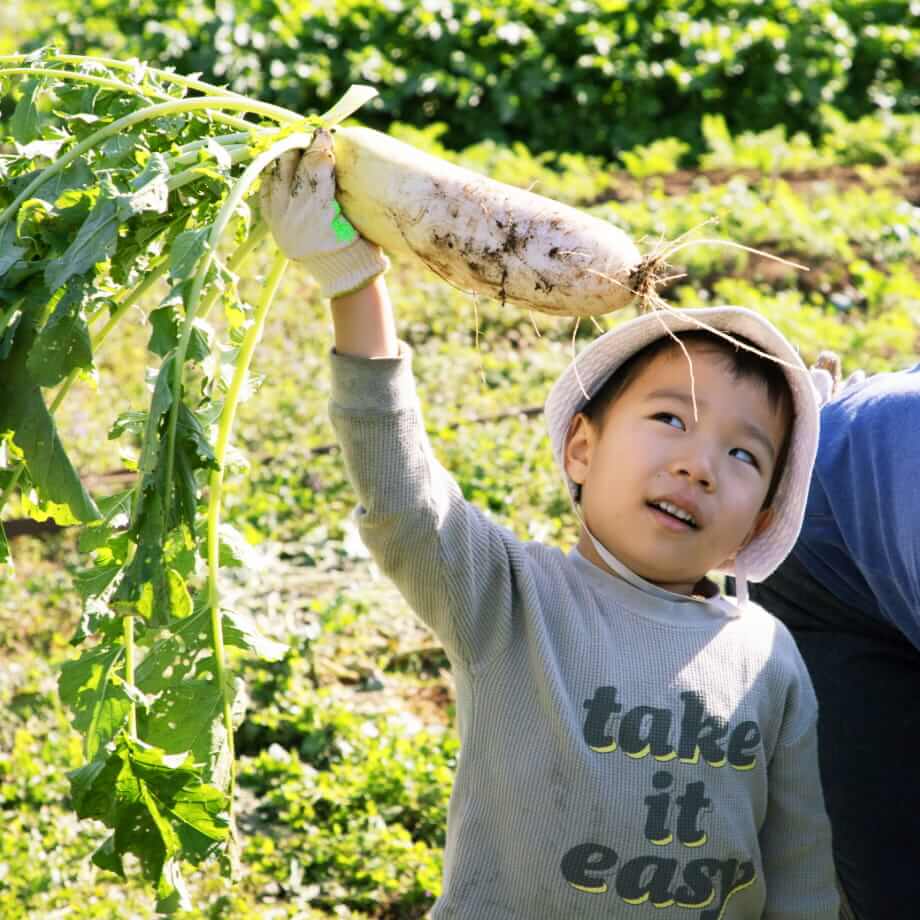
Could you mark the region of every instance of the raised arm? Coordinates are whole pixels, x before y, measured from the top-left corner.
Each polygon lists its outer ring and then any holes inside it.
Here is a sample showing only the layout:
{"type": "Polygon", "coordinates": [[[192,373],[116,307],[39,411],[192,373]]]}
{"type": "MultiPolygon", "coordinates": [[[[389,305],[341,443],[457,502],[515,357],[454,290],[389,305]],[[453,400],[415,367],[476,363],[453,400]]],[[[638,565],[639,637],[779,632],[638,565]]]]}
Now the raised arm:
{"type": "Polygon", "coordinates": [[[451,658],[473,668],[489,659],[507,640],[511,629],[511,590],[514,559],[523,564],[520,544],[466,501],[456,483],[434,457],[423,426],[412,375],[410,350],[397,341],[394,318],[383,274],[389,263],[379,248],[361,237],[347,220],[335,199],[335,165],[330,135],[320,132],[307,151],[285,154],[264,181],[261,207],[277,242],[288,256],[301,262],[319,282],[321,293],[330,299],[335,333],[330,410],[351,483],[360,501],[356,514],[363,540],[382,570],[391,578],[422,619],[434,629],[451,658]]]}
{"type": "Polygon", "coordinates": [[[341,354],[371,358],[396,357],[398,349],[393,312],[383,275],[390,264],[380,248],[361,237],[342,212],[335,196],[335,162],[332,138],[328,131],[318,130],[310,147],[304,151],[294,150],[283,155],[265,175],[260,196],[262,211],[271,228],[276,241],[289,258],[301,262],[318,282],[323,296],[331,299],[336,351],[341,354]]]}
{"type": "Polygon", "coordinates": [[[394,316],[387,287],[383,276],[378,276],[368,285],[356,291],[332,300],[331,306],[335,335],[335,349],[338,354],[372,358],[397,357],[398,347],[394,316]]]}

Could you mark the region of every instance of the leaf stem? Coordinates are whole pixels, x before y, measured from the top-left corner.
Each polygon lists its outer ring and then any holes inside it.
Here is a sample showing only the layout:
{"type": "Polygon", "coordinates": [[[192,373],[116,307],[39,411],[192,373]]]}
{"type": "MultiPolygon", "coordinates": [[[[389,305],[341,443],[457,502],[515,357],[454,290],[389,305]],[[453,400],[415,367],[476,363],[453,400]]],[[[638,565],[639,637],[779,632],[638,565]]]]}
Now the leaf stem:
{"type": "Polygon", "coordinates": [[[14,472],[10,481],[0,496],[0,511],[2,511],[16,486],[25,468],[25,461],[19,461],[18,465],[14,472]]]}
{"type": "MultiPolygon", "coordinates": [[[[205,178],[197,165],[170,177],[167,184],[170,191],[183,187],[198,178],[205,178]]],[[[239,145],[226,148],[231,160],[234,165],[248,158],[250,154],[250,149],[249,145],[239,145]]],[[[176,162],[176,166],[183,164],[176,162]]]]}
{"type": "MultiPolygon", "coordinates": [[[[162,257],[156,267],[132,291],[118,306],[105,325],[92,342],[92,351],[94,356],[113,329],[131,307],[135,305],[162,276],[168,268],[168,261],[166,257],[162,257]]],[[[74,368],[63,382],[56,393],[53,401],[49,406],[49,413],[53,416],[79,375],[79,368],[74,368]]]]}
{"type": "MultiPolygon", "coordinates": [[[[49,68],[5,68],[0,71],[0,77],[34,75],[49,77],[101,86],[113,91],[126,92],[148,99],[159,99],[164,102],[177,101],[174,96],[154,90],[145,91],[137,85],[91,74],[67,70],[57,70],[49,68]]],[[[246,128],[256,128],[244,119],[217,112],[213,117],[216,122],[225,124],[229,127],[246,128]]]]}
{"type": "MultiPolygon", "coordinates": [[[[133,615],[126,615],[123,621],[123,631],[125,654],[125,682],[132,687],[135,685],[135,653],[134,630],[134,619],[133,615]]],[[[137,738],[137,721],[136,704],[132,698],[128,712],[128,730],[131,738],[137,738]]]]}
{"type": "MultiPolygon", "coordinates": [[[[137,72],[139,68],[142,72],[151,74],[157,79],[199,92],[205,96],[226,98],[231,97],[241,101],[251,101],[249,97],[226,88],[137,62],[132,63],[105,57],[63,54],[53,54],[48,56],[49,60],[75,66],[86,64],[101,65],[114,70],[137,72]]],[[[268,103],[261,103],[265,108],[264,113],[275,120],[285,124],[295,124],[303,120],[302,116],[286,108],[268,103]]],[[[0,63],[20,63],[28,60],[28,55],[0,55],[0,63]]],[[[48,68],[54,76],[63,73],[74,73],[78,79],[85,76],[78,71],[59,71],[48,68]]],[[[16,68],[32,74],[42,68],[16,68]]]]}
{"type": "Polygon", "coordinates": [[[135,84],[126,83],[107,77],[73,71],[57,70],[50,68],[6,67],[0,69],[0,77],[9,76],[33,76],[52,77],[95,85],[118,92],[124,92],[149,98],[158,98],[164,101],[175,98],[165,93],[135,84]]]}
{"type": "Polygon", "coordinates": [[[184,382],[185,359],[194,324],[200,309],[202,289],[214,260],[221,237],[232,216],[252,185],[267,165],[287,150],[307,147],[312,139],[312,134],[295,133],[289,135],[255,157],[249,164],[241,177],[232,187],[211,228],[207,250],[201,258],[186,304],[186,314],[180,339],[175,352],[174,385],[174,397],[170,412],[167,442],[166,471],[165,482],[170,489],[174,463],[176,429],[184,382]]]}
{"type": "MultiPolygon", "coordinates": [[[[196,151],[206,146],[210,139],[224,146],[245,142],[251,138],[251,131],[243,131],[190,142],[180,146],[176,150],[176,154],[184,154],[196,151]]],[[[257,125],[249,125],[250,129],[259,129],[257,125]]],[[[261,129],[266,131],[272,129],[261,129]]]]}
{"type": "MultiPolygon", "coordinates": [[[[269,232],[268,224],[260,221],[254,226],[245,240],[236,249],[226,264],[228,271],[235,273],[245,262],[252,253],[267,236],[269,232]]],[[[215,286],[203,301],[199,314],[202,318],[207,316],[221,293],[220,289],[215,286]]]]}
{"type": "Polygon", "coordinates": [[[252,140],[252,132],[238,132],[231,134],[223,135],[188,143],[177,148],[168,159],[169,166],[184,165],[195,162],[198,152],[207,146],[209,140],[229,150],[241,145],[249,144],[252,140]]]}
{"type": "Polygon", "coordinates": [[[211,473],[209,488],[207,550],[208,562],[208,602],[211,618],[212,640],[218,680],[223,697],[224,723],[228,741],[230,769],[229,790],[233,790],[235,771],[232,713],[232,699],[226,680],[226,666],[218,581],[220,539],[219,535],[223,478],[226,453],[242,389],[255,348],[262,335],[267,314],[274,299],[288,263],[287,258],[279,251],[276,255],[254,317],[243,341],[221,414],[215,451],[218,468],[211,473]]]}
{"type": "Polygon", "coordinates": [[[13,201],[0,216],[0,227],[13,216],[21,203],[31,197],[37,189],[84,153],[110,137],[124,132],[137,123],[174,114],[210,109],[219,110],[223,108],[271,116],[271,112],[275,108],[263,103],[234,96],[182,99],[156,104],[128,114],[95,132],[71,149],[41,172],[13,201]]]}
{"type": "Polygon", "coordinates": [[[161,279],[168,269],[168,258],[163,256],[142,282],[135,287],[129,296],[124,299],[117,307],[93,341],[93,349],[94,353],[104,342],[113,329],[129,310],[138,303],[155,284],[161,279]]]}
{"type": "MultiPolygon", "coordinates": [[[[151,67],[136,61],[124,61],[106,57],[69,54],[53,52],[44,56],[46,59],[70,65],[95,64],[104,66],[110,69],[135,72],[139,70],[151,74],[160,80],[195,90],[205,95],[232,96],[243,99],[247,97],[224,88],[170,71],[151,67]]],[[[0,55],[0,63],[18,63],[27,61],[33,56],[26,54],[11,54],[9,55],[0,55]]],[[[285,112],[295,120],[300,120],[300,116],[288,110],[275,106],[281,112],[285,112]]]]}

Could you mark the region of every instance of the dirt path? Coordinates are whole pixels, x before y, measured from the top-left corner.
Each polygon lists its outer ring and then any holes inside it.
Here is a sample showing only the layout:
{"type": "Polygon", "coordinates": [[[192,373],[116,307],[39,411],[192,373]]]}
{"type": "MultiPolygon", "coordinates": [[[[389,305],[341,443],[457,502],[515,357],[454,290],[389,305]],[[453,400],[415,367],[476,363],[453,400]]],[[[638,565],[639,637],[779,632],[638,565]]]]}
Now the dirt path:
{"type": "Polygon", "coordinates": [[[665,192],[672,197],[682,197],[704,182],[711,186],[725,184],[733,179],[742,178],[752,184],[769,179],[779,179],[790,185],[796,192],[803,193],[818,185],[831,184],[843,190],[853,186],[866,185],[865,170],[874,170],[884,186],[895,190],[913,205],[920,205],[920,164],[893,165],[889,167],[843,166],[768,174],[754,169],[680,170],[666,175],[653,177],[643,181],[616,176],[613,189],[592,203],[598,204],[608,201],[632,201],[644,196],[647,184],[653,183],[662,185],[665,192]]]}

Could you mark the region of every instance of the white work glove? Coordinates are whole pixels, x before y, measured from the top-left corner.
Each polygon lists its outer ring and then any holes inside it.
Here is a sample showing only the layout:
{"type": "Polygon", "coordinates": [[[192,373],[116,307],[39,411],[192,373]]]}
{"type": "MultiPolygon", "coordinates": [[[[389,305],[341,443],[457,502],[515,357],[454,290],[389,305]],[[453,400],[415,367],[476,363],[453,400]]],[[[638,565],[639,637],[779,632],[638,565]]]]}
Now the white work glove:
{"type": "Polygon", "coordinates": [[[389,261],[380,248],[362,237],[344,215],[335,197],[335,162],[332,138],[328,130],[318,129],[310,146],[305,151],[295,150],[283,154],[263,174],[260,195],[261,210],[279,247],[290,259],[301,262],[316,279],[323,297],[335,298],[358,290],[389,269],[389,261]]]}

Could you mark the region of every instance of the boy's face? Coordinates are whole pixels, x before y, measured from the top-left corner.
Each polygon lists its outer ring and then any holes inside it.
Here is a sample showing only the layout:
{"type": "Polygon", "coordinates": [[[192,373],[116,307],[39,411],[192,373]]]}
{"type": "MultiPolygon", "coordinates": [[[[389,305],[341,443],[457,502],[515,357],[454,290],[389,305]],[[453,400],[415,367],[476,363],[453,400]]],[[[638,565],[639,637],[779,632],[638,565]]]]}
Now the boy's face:
{"type": "MultiPolygon", "coordinates": [[[[704,343],[686,344],[692,362],[697,411],[694,416],[688,360],[677,346],[658,354],[611,403],[603,418],[594,423],[581,413],[574,418],[565,449],[566,472],[581,488],[581,508],[587,525],[596,538],[636,574],[671,591],[690,595],[705,573],[724,564],[768,524],[769,512],[763,508],[789,420],[788,413],[769,404],[766,385],[755,379],[735,379],[727,355],[704,343]]],[[[604,567],[589,538],[583,532],[578,547],[582,554],[604,567]]]]}

